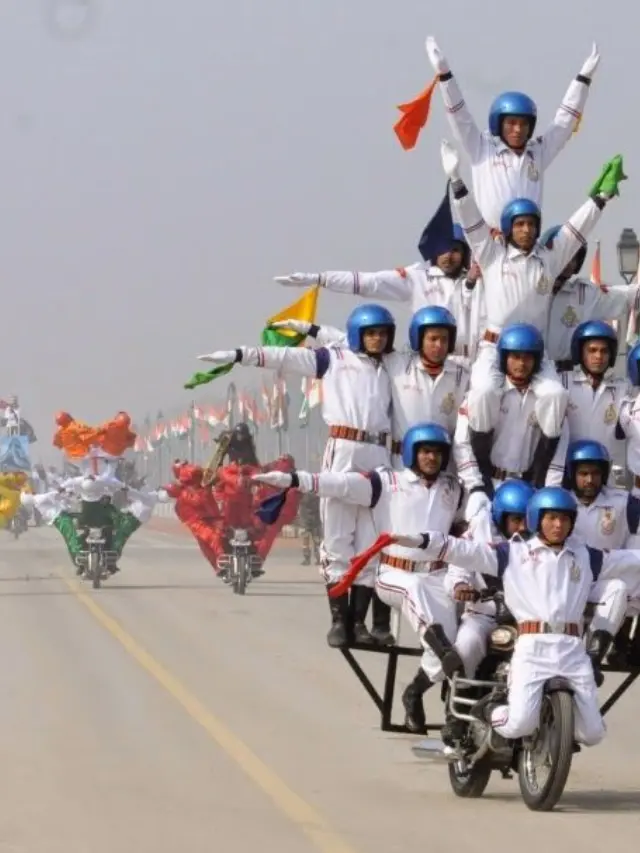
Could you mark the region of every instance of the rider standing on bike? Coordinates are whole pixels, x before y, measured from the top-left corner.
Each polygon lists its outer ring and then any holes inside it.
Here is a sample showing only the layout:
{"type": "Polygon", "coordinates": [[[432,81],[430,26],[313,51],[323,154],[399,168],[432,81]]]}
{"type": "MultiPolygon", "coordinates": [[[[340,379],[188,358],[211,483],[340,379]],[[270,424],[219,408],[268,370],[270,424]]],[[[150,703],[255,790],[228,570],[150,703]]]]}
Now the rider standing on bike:
{"type": "Polygon", "coordinates": [[[551,678],[564,677],[574,690],[576,718],[576,739],[587,745],[596,745],[605,735],[605,726],[599,708],[592,661],[584,646],[582,624],[587,601],[598,602],[604,590],[617,589],[618,608],[611,615],[610,640],[621,625],[626,607],[626,586],[618,578],[626,577],[637,584],[640,551],[600,551],[588,548],[572,535],[578,511],[576,499],[567,491],[558,487],[545,487],[537,492],[528,503],[526,519],[530,538],[516,535],[510,541],[496,546],[447,537],[435,532],[423,534],[421,545],[416,536],[394,537],[400,545],[423,548],[426,558],[437,557],[471,572],[479,572],[503,579],[505,603],[517,622],[518,636],[510,666],[508,698],[504,693],[491,693],[472,708],[473,715],[492,726],[498,734],[508,739],[530,736],[538,726],[544,686],[551,678]]]}

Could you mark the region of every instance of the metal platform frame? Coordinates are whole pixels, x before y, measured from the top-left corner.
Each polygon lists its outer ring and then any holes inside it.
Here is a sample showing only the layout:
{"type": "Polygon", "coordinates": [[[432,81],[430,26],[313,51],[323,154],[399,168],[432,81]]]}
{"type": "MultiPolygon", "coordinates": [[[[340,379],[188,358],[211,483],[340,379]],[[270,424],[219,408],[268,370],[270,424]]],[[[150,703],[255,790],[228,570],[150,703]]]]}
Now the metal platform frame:
{"type": "MultiPolygon", "coordinates": [[[[398,663],[399,657],[422,657],[422,649],[397,645],[393,646],[375,646],[363,644],[353,644],[340,650],[344,658],[362,685],[380,713],[380,728],[383,732],[413,734],[404,724],[393,723],[393,707],[398,663]],[[386,655],[387,661],[383,692],[380,694],[353,654],[354,651],[386,655]]],[[[628,667],[624,668],[614,667],[604,664],[601,668],[603,673],[609,672],[627,675],[623,681],[604,702],[600,710],[603,716],[610,710],[632,685],[640,674],[640,667],[628,667]]],[[[426,732],[442,730],[443,724],[427,724],[426,732]]]]}

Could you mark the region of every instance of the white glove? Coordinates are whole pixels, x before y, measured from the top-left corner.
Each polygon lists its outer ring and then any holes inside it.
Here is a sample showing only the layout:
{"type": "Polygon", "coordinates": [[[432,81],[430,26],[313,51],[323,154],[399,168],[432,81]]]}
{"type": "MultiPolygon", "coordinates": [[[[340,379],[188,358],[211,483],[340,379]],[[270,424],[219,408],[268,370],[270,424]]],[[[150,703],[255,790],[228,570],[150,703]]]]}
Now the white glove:
{"type": "MultiPolygon", "coordinates": [[[[159,503],[165,503],[170,502],[171,498],[167,491],[161,488],[157,490],[156,495],[157,499],[159,503]]],[[[149,493],[153,495],[153,492],[149,493]]]]}
{"type": "Polygon", "coordinates": [[[458,152],[456,150],[447,140],[443,140],[441,144],[441,158],[444,171],[447,176],[453,181],[458,180],[460,177],[459,171],[460,163],[458,152]]]}
{"type": "Polygon", "coordinates": [[[596,43],[594,42],[592,46],[592,50],[590,55],[584,63],[580,71],[580,75],[589,78],[591,78],[598,66],[600,61],[600,57],[596,43]]]}
{"type": "Polygon", "coordinates": [[[198,361],[199,360],[221,365],[235,362],[236,358],[236,350],[230,351],[217,351],[207,354],[197,356],[198,361]]]}
{"type": "Polygon", "coordinates": [[[303,335],[308,335],[312,325],[310,322],[306,321],[291,319],[280,321],[270,324],[270,327],[276,329],[288,329],[303,335]]]}
{"type": "Polygon", "coordinates": [[[465,509],[464,516],[466,522],[470,522],[474,517],[485,511],[489,511],[491,507],[491,501],[485,493],[477,491],[469,495],[465,509]]]}
{"type": "Polygon", "coordinates": [[[438,46],[434,38],[430,36],[427,37],[425,45],[428,58],[437,74],[444,74],[450,71],[449,65],[444,55],[438,46]]]}
{"type": "Polygon", "coordinates": [[[422,535],[393,535],[393,541],[397,544],[409,548],[417,548],[421,547],[423,543],[423,539],[422,535]]]}
{"type": "Polygon", "coordinates": [[[320,273],[301,273],[297,272],[292,274],[283,276],[276,276],[274,280],[280,284],[285,286],[302,287],[320,284],[320,273]]]}
{"type": "Polygon", "coordinates": [[[289,473],[277,471],[272,471],[252,476],[252,481],[266,484],[278,488],[285,489],[291,487],[293,480],[292,475],[289,473]]]}

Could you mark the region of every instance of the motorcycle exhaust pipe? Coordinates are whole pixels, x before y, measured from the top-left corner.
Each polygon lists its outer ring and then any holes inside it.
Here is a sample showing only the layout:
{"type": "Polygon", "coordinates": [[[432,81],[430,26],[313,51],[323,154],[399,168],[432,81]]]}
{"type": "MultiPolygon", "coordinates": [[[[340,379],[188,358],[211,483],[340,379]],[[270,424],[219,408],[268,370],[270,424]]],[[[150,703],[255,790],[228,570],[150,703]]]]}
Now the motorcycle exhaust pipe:
{"type": "Polygon", "coordinates": [[[414,755],[421,760],[443,763],[450,763],[460,760],[461,756],[452,748],[444,745],[441,740],[429,738],[426,738],[413,745],[411,749],[414,755]]]}

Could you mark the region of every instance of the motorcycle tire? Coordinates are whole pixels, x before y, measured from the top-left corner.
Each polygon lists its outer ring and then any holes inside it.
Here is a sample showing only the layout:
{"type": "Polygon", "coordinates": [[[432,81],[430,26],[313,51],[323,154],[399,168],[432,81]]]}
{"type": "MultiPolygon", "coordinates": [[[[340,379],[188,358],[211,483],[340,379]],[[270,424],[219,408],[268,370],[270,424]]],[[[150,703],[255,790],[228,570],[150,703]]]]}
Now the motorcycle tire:
{"type": "Polygon", "coordinates": [[[548,752],[551,763],[548,778],[541,787],[533,780],[526,764],[531,751],[525,748],[520,752],[518,767],[520,790],[526,806],[533,811],[551,811],[562,796],[571,768],[573,754],[574,730],[575,726],[573,696],[568,691],[558,691],[544,696],[541,712],[541,726],[537,740],[542,736],[549,744],[548,752]]]}
{"type": "Polygon", "coordinates": [[[478,798],[482,796],[490,780],[492,769],[489,757],[485,756],[466,772],[461,772],[460,762],[453,762],[449,764],[449,778],[451,787],[455,795],[462,798],[478,798]]]}
{"type": "Polygon", "coordinates": [[[101,585],[101,572],[99,554],[94,551],[90,551],[88,555],[88,560],[86,574],[89,579],[91,579],[93,589],[99,589],[101,585]]]}
{"type": "Polygon", "coordinates": [[[246,556],[234,556],[234,563],[233,590],[235,594],[244,595],[246,590],[248,567],[246,556]]]}

